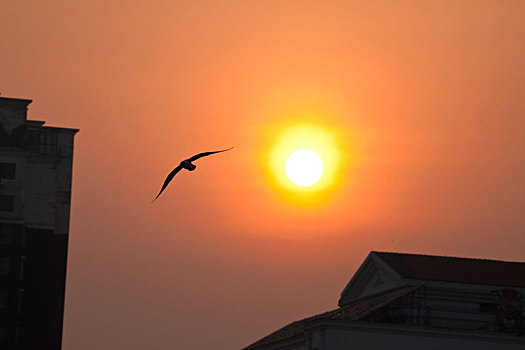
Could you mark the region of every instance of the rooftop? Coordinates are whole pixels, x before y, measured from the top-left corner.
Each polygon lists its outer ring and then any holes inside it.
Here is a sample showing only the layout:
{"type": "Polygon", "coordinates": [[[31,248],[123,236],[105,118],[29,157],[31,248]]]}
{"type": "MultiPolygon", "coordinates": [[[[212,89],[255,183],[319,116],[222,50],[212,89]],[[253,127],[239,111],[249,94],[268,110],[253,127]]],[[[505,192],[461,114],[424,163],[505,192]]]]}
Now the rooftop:
{"type": "Polygon", "coordinates": [[[294,322],[274,332],[245,348],[244,350],[252,350],[264,345],[283,340],[303,334],[308,323],[319,320],[357,321],[368,315],[372,312],[382,307],[415,290],[419,286],[408,286],[404,287],[356,300],[348,304],[333,310],[294,322]]]}
{"type": "Polygon", "coordinates": [[[374,252],[373,253],[403,277],[410,279],[417,279],[424,280],[479,284],[501,286],[525,287],[525,262],[514,262],[494,260],[440,256],[384,252],[374,252]]]}

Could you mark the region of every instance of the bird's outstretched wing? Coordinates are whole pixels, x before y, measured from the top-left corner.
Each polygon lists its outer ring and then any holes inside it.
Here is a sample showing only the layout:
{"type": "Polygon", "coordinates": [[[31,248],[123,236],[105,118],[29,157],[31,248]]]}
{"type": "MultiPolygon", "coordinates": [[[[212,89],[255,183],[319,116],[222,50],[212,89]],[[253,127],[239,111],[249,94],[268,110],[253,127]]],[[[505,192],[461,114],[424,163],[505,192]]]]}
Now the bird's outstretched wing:
{"type": "Polygon", "coordinates": [[[217,151],[206,152],[200,153],[196,155],[195,155],[187,160],[191,162],[203,157],[216,153],[224,152],[230,150],[234,148],[232,146],[231,148],[217,151]]]}
{"type": "Polygon", "coordinates": [[[165,180],[163,185],[160,191],[153,201],[151,202],[153,202],[158,198],[168,185],[173,178],[182,168],[183,167],[179,164],[173,171],[169,173],[165,180]]]}

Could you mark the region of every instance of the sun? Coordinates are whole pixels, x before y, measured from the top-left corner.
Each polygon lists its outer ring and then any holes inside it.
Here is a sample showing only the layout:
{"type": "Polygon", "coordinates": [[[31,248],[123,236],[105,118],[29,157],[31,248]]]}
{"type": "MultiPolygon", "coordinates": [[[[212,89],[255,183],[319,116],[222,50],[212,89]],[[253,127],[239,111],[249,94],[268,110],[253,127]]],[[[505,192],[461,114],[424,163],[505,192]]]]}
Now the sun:
{"type": "Polygon", "coordinates": [[[348,179],[346,175],[347,164],[351,163],[347,143],[349,137],[346,129],[323,123],[296,123],[292,121],[285,121],[269,125],[264,131],[267,138],[261,150],[259,161],[267,182],[281,198],[294,205],[314,205],[322,203],[331,196],[342,183],[348,179]]]}
{"type": "Polygon", "coordinates": [[[296,185],[303,187],[308,187],[317,183],[322,177],[324,170],[324,166],[322,158],[314,151],[306,148],[302,148],[294,151],[289,155],[285,165],[285,171],[289,180],[296,185]]]}

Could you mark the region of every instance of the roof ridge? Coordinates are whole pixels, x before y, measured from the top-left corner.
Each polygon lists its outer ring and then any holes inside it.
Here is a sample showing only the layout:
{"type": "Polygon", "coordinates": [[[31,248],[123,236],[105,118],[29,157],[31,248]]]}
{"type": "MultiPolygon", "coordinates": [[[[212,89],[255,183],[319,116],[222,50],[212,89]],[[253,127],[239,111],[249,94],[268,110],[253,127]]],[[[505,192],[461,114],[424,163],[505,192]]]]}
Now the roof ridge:
{"type": "Polygon", "coordinates": [[[525,264],[525,262],[521,261],[498,260],[494,259],[484,258],[479,258],[461,257],[457,256],[435,255],[430,254],[412,253],[389,252],[383,251],[371,251],[371,253],[380,254],[396,255],[417,256],[437,258],[453,259],[462,260],[484,261],[489,262],[503,263],[520,264],[525,264]]]}

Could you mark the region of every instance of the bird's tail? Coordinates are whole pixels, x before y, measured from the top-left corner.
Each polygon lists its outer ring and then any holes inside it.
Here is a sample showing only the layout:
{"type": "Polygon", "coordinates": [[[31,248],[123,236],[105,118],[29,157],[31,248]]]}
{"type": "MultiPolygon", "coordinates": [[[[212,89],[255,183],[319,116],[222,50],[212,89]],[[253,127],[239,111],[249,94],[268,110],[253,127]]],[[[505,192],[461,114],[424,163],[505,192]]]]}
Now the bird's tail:
{"type": "Polygon", "coordinates": [[[162,189],[157,196],[151,201],[151,203],[155,202],[158,197],[159,197],[162,192],[162,189]]]}

